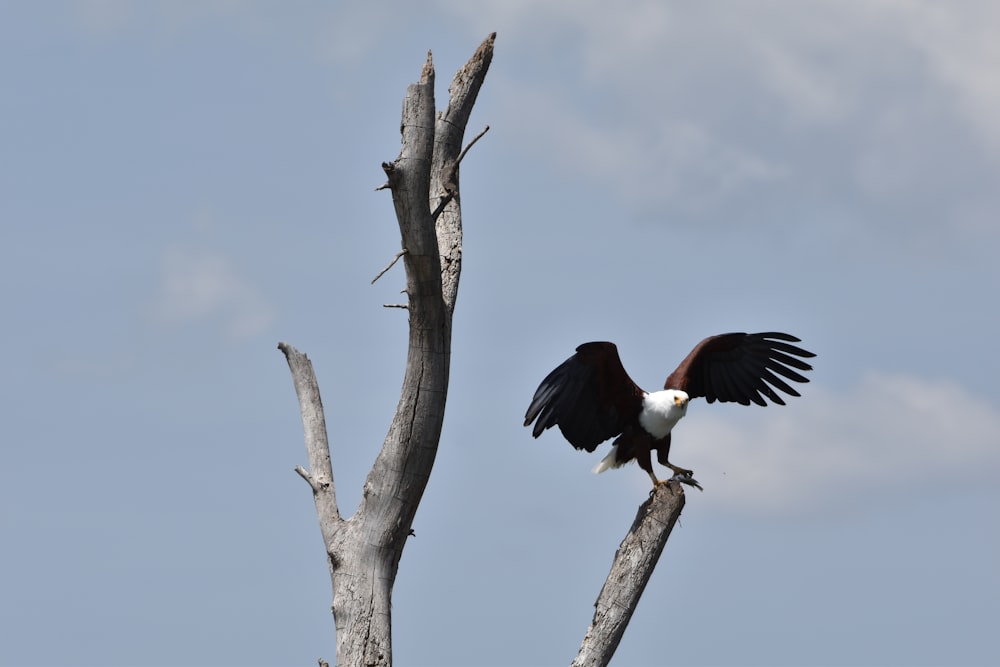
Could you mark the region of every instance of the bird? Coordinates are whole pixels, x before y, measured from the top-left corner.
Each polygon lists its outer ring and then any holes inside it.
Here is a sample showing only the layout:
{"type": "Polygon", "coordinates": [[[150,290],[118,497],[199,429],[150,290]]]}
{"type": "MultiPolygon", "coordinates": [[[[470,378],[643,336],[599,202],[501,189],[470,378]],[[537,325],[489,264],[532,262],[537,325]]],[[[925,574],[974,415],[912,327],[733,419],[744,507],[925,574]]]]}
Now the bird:
{"type": "Polygon", "coordinates": [[[667,378],[661,391],[647,392],[640,388],[625,371],[615,344],[607,341],[585,343],[577,347],[574,354],[548,374],[539,385],[525,414],[524,427],[533,425],[532,434],[535,439],[550,427],[557,426],[566,440],[577,449],[592,452],[603,442],[614,437],[612,449],[592,471],[596,473],[620,467],[633,460],[650,476],[654,489],[670,481],[658,479],[652,465],[652,450],[657,451],[657,461],[674,472],[674,479],[700,487],[693,479],[693,471],[669,462],[672,429],[686,415],[690,400],[703,397],[711,404],[715,401],[764,406],[770,403],[786,405],[777,390],[798,398],[801,394],[785,380],[805,384],[810,380],[800,373],[813,370],[804,360],[816,355],[796,345],[801,339],[783,332],[742,333],[732,332],[708,337],[699,342],[667,378]]]}

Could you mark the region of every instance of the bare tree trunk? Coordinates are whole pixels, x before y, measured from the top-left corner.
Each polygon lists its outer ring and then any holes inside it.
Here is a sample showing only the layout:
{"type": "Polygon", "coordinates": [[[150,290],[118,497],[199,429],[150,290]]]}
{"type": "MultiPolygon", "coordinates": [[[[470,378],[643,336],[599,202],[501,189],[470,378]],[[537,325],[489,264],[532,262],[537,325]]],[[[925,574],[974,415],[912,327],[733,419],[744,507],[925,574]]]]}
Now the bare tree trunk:
{"type": "Polygon", "coordinates": [[[434,71],[430,52],[418,82],[409,86],[403,103],[401,155],[392,163],[382,163],[391,190],[402,242],[409,321],[408,356],[401,395],[390,429],[364,485],[361,503],[354,515],[344,520],[338,510],[323,410],[315,374],[307,357],[286,343],[278,343],[290,367],[301,409],[310,470],[296,469],[312,488],[332,579],[338,665],[391,665],[391,594],[401,554],[433,465],[442,427],[448,385],[452,318],[461,267],[462,236],[458,170],[465,127],[492,58],[494,33],[486,39],[452,81],[448,108],[435,120],[434,71]]]}
{"type": "Polygon", "coordinates": [[[680,483],[672,481],[657,488],[650,498],[640,506],[636,517],[628,533],[617,550],[610,572],[595,604],[594,618],[571,667],[604,667],[608,665],[621,640],[627,626],[685,503],[685,496],[680,483]]]}

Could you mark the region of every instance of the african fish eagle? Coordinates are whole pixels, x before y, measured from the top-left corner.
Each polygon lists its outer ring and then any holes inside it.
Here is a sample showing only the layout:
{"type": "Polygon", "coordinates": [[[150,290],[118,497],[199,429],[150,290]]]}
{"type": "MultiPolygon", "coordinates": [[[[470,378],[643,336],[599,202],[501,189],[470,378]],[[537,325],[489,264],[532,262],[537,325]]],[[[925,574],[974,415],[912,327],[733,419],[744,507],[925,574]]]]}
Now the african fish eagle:
{"type": "Polygon", "coordinates": [[[601,443],[617,435],[610,452],[594,469],[595,473],[621,466],[634,459],[653,481],[654,489],[665,482],[658,479],[652,468],[651,451],[656,450],[659,463],[671,469],[683,481],[691,480],[692,471],[671,464],[668,459],[672,429],[685,414],[690,400],[704,396],[709,404],[716,401],[767,406],[766,398],[780,405],[786,404],[775,388],[791,396],[801,395],[784,380],[805,383],[808,379],[796,371],[809,371],[813,367],[800,359],[815,357],[813,353],[796,346],[800,339],[786,333],[766,332],[762,333],[729,333],[704,338],[667,378],[662,391],[645,392],[626,373],[615,345],[609,342],[589,342],[576,347],[576,353],[546,376],[537,389],[525,415],[524,426],[534,425],[532,434],[536,439],[549,427],[558,426],[566,440],[576,448],[592,452],[601,443]]]}

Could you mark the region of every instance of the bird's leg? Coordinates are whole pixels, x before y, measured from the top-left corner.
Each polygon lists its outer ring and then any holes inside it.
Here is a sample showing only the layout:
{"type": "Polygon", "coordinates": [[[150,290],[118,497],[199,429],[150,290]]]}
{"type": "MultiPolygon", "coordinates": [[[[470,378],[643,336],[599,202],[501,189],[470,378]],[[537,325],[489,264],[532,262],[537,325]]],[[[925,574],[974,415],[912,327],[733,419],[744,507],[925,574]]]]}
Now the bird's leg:
{"type": "Polygon", "coordinates": [[[668,480],[662,482],[657,479],[650,469],[649,473],[654,480],[654,491],[661,485],[674,481],[694,487],[703,490],[701,486],[693,477],[693,471],[671,464],[668,459],[670,440],[669,433],[665,438],[657,443],[657,459],[660,464],[671,469],[676,474],[668,480]]]}
{"type": "Polygon", "coordinates": [[[656,447],[657,451],[657,459],[660,464],[671,469],[676,475],[692,477],[693,471],[671,464],[668,459],[670,447],[670,433],[664,439],[658,442],[656,447]]]}
{"type": "Polygon", "coordinates": [[[637,463],[650,477],[652,481],[654,491],[660,486],[667,483],[666,481],[658,479],[653,470],[651,459],[651,450],[649,449],[640,448],[636,451],[635,456],[637,463]]]}

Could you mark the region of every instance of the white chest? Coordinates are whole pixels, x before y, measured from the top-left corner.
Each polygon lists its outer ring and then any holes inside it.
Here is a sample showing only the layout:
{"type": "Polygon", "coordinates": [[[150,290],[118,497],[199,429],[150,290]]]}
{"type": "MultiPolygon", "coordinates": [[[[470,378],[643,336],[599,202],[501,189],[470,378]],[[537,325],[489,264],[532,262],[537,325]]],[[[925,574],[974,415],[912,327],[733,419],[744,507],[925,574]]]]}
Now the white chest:
{"type": "Polygon", "coordinates": [[[642,410],[639,416],[640,425],[648,432],[658,439],[665,437],[686,413],[688,398],[686,393],[674,390],[664,390],[646,394],[643,399],[642,410]]]}

